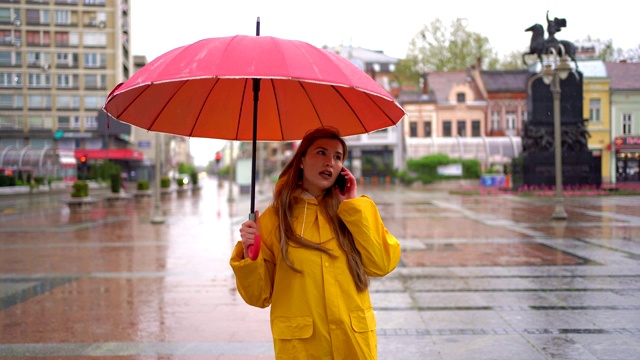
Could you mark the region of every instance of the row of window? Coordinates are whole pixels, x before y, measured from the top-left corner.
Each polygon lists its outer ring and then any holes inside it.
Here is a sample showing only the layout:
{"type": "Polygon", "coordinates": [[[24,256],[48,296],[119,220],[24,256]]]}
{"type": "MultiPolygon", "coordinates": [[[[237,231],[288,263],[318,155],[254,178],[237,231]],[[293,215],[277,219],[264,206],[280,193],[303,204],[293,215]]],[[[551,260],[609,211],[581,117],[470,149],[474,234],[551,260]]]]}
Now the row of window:
{"type": "MultiPolygon", "coordinates": [[[[423,127],[421,136],[418,133],[418,127],[419,123],[416,121],[411,121],[409,124],[409,137],[432,137],[434,135],[432,132],[432,125],[431,121],[426,121],[422,122],[423,127]]],[[[622,135],[633,135],[633,117],[631,113],[622,113],[622,135]]],[[[453,133],[453,122],[449,120],[444,120],[442,123],[442,137],[452,137],[453,133]]],[[[460,137],[467,137],[467,121],[463,120],[458,120],[456,123],[456,135],[460,137]]],[[[471,137],[481,137],[480,120],[471,120],[471,137]]],[[[493,129],[500,129],[500,127],[493,124],[493,129]]],[[[514,127],[508,127],[507,130],[512,130],[514,127]]]]}
{"type": "MultiPolygon", "coordinates": [[[[80,102],[81,96],[77,95],[59,95],[55,97],[55,107],[59,110],[75,110],[80,109],[80,102]]],[[[28,109],[51,109],[53,96],[49,95],[26,95],[28,109]]],[[[0,109],[18,109],[23,110],[23,95],[14,95],[0,94],[0,109]]],[[[84,109],[89,109],[94,110],[100,109],[106,100],[105,96],[86,95],[82,97],[84,104],[84,109]]]]}
{"type": "MultiPolygon", "coordinates": [[[[516,130],[517,119],[517,115],[516,111],[506,111],[504,119],[506,123],[503,127],[501,123],[502,119],[500,111],[491,111],[490,130],[498,130],[505,129],[508,131],[516,130]]],[[[601,99],[594,98],[589,100],[589,122],[601,122],[601,99]]],[[[443,123],[442,136],[447,137],[451,137],[453,133],[452,128],[452,122],[446,119],[443,123]]],[[[466,137],[466,121],[462,120],[457,120],[456,134],[462,137],[466,137]]],[[[423,137],[432,137],[431,122],[428,121],[423,123],[423,137]]],[[[418,137],[418,122],[410,122],[410,137],[418,137]]],[[[623,134],[630,134],[631,121],[623,117],[623,134]]],[[[477,126],[479,130],[475,131],[475,121],[472,121],[472,137],[480,136],[479,127],[479,120],[477,126]]],[[[458,93],[457,101],[464,101],[464,93],[458,93]]],[[[522,121],[527,121],[527,114],[525,110],[522,113],[522,121]]]]}
{"type": "MultiPolygon", "coordinates": [[[[442,123],[442,137],[453,137],[453,122],[450,120],[444,120],[442,123]]],[[[456,123],[456,135],[460,137],[467,137],[467,120],[458,120],[456,123]]],[[[471,137],[481,137],[481,120],[471,120],[471,137]]],[[[422,137],[429,137],[433,136],[432,129],[432,125],[431,121],[423,121],[422,137]]],[[[419,137],[418,132],[418,122],[412,120],[409,124],[409,137],[419,137]]]]}
{"type": "MultiPolygon", "coordinates": [[[[52,16],[54,25],[72,25],[77,23],[80,17],[78,11],[62,9],[53,10],[45,9],[25,9],[25,17],[27,25],[51,25],[52,16]]],[[[20,9],[12,7],[0,7],[0,23],[11,23],[20,27],[22,19],[20,9]]],[[[83,23],[90,26],[97,26],[106,23],[106,12],[86,11],[82,13],[83,23]]]]}
{"type": "MultiPolygon", "coordinates": [[[[27,66],[34,66],[47,67],[52,65],[52,58],[55,59],[55,66],[66,67],[79,67],[79,54],[72,52],[55,52],[57,53],[34,51],[30,51],[26,53],[27,66]]],[[[84,68],[106,68],[107,64],[107,54],[103,53],[88,52],[82,54],[83,63],[82,64],[84,68]]],[[[4,51],[0,50],[0,66],[10,66],[14,67],[22,65],[23,54],[19,51],[4,51]]]]}
{"type": "MultiPolygon", "coordinates": [[[[57,89],[79,89],[81,84],[80,75],[74,74],[60,74],[52,75],[38,72],[26,73],[27,84],[28,88],[52,88],[52,78],[55,77],[57,89]]],[[[82,74],[83,82],[83,88],[86,90],[99,90],[107,88],[107,76],[103,74],[82,74]]],[[[22,87],[24,82],[22,73],[0,72],[0,88],[13,88],[22,87]]]]}
{"type": "MultiPolygon", "coordinates": [[[[106,0],[81,0],[83,1],[75,0],[53,0],[53,3],[57,5],[78,5],[80,2],[84,5],[103,6],[106,4],[106,0]]],[[[51,4],[52,0],[27,0],[26,2],[29,4],[47,4],[47,5],[51,4]]],[[[7,3],[20,3],[22,0],[2,0],[2,2],[7,3]]]]}
{"type": "MultiPolygon", "coordinates": [[[[515,130],[517,121],[517,115],[515,111],[505,111],[506,130],[515,130]]],[[[501,117],[499,111],[492,111],[491,117],[490,130],[496,130],[505,128],[501,124],[501,117]]],[[[522,111],[522,121],[526,121],[527,117],[526,115],[526,111],[522,111]]]]}
{"type": "MultiPolygon", "coordinates": [[[[56,117],[57,121],[57,129],[81,129],[83,126],[85,130],[96,130],[98,126],[97,115],[77,116],[60,115],[56,117]]],[[[47,115],[29,115],[27,119],[30,130],[39,130],[54,129],[54,118],[47,115]]],[[[24,128],[24,118],[19,115],[0,115],[0,129],[10,129],[19,130],[24,128]]]]}
{"type": "MultiPolygon", "coordinates": [[[[80,47],[82,38],[82,45],[85,47],[107,47],[107,33],[85,32],[81,33],[76,31],[54,31],[53,34],[54,43],[52,43],[51,31],[45,30],[30,30],[26,32],[26,46],[50,46],[53,44],[58,47],[80,47]]],[[[20,30],[9,29],[0,29],[0,45],[9,46],[22,46],[22,34],[20,30]]]]}

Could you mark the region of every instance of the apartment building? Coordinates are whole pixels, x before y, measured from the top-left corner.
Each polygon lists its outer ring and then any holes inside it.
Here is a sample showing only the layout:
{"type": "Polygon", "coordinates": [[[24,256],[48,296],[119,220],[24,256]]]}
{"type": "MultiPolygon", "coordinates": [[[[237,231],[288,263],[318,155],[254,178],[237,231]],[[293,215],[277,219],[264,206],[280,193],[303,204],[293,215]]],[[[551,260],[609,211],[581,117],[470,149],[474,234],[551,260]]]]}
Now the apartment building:
{"type": "Polygon", "coordinates": [[[640,63],[622,63],[605,63],[610,82],[611,122],[610,142],[605,146],[611,156],[610,169],[611,182],[640,182],[640,63]]]}
{"type": "Polygon", "coordinates": [[[90,162],[114,158],[126,165],[141,160],[141,154],[127,148],[130,138],[126,132],[111,133],[107,122],[106,131],[100,133],[98,115],[110,90],[117,84],[127,79],[133,72],[133,57],[130,51],[129,16],[128,0],[2,0],[0,7],[0,166],[11,167],[32,168],[34,172],[49,176],[58,171],[61,164],[71,162],[86,154],[90,162]],[[27,156],[34,153],[52,155],[46,169],[37,160],[38,156],[27,156]],[[30,164],[24,164],[25,157],[36,159],[30,164]]]}

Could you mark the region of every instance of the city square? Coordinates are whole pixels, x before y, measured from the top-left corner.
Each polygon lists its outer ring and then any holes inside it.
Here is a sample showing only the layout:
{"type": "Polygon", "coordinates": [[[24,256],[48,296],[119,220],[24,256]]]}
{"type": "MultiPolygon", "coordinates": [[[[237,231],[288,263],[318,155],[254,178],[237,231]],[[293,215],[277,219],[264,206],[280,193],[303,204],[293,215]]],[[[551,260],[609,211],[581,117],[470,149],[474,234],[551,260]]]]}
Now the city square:
{"type": "MultiPolygon", "coordinates": [[[[371,294],[377,321],[379,359],[632,359],[640,352],[640,245],[640,203],[636,196],[566,196],[567,220],[552,220],[553,198],[515,195],[473,196],[450,195],[448,186],[416,187],[365,184],[358,189],[376,201],[387,229],[399,239],[402,247],[401,263],[388,277],[372,279],[371,294]]],[[[199,193],[173,194],[161,201],[164,223],[151,224],[153,200],[132,201],[120,206],[108,206],[102,201],[85,213],[73,214],[61,200],[67,193],[43,195],[3,195],[0,222],[0,295],[2,299],[0,357],[85,359],[118,357],[124,359],[270,359],[274,357],[268,310],[248,307],[238,295],[229,263],[230,252],[238,237],[238,229],[249,213],[248,195],[212,177],[203,180],[203,189],[199,193]]],[[[255,208],[262,210],[270,203],[271,184],[260,184],[255,208]]]]}

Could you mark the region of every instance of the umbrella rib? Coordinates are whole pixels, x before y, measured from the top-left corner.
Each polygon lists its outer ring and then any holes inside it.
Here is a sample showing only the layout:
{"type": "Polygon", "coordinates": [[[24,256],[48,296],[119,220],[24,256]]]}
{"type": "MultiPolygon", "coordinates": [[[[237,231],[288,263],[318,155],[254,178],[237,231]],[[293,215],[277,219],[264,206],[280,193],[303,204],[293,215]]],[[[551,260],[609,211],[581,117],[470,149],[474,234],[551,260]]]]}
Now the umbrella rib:
{"type": "MultiPolygon", "coordinates": [[[[362,120],[354,110],[350,103],[349,103],[343,95],[337,88],[336,86],[332,85],[331,84],[331,88],[343,99],[344,103],[348,105],[349,108],[353,114],[360,124],[362,128],[367,133],[369,132],[362,120]]],[[[367,98],[369,98],[368,95],[367,98]]]]}
{"type": "Polygon", "coordinates": [[[151,130],[151,129],[155,124],[163,112],[171,102],[171,101],[185,84],[186,84],[186,81],[182,80],[182,85],[178,88],[164,104],[161,109],[155,117],[152,122],[147,129],[147,130],[151,130]]]}
{"type": "Polygon", "coordinates": [[[143,93],[149,89],[153,83],[148,83],[150,84],[146,84],[144,90],[143,90],[136,96],[134,100],[129,102],[127,106],[118,114],[114,116],[113,114],[108,114],[114,117],[115,119],[119,119],[121,115],[123,115],[143,93]]]}
{"type": "Polygon", "coordinates": [[[309,95],[306,88],[305,87],[303,82],[302,81],[298,81],[298,83],[301,87],[309,102],[313,108],[317,118],[321,126],[321,127],[325,127],[321,117],[312,99],[309,95]]]}
{"type": "Polygon", "coordinates": [[[239,132],[242,113],[245,95],[246,95],[247,81],[248,83],[249,79],[245,79],[243,89],[245,89],[242,93],[241,100],[240,98],[239,111],[238,116],[236,124],[237,124],[235,135],[233,140],[238,139],[239,132]]]}
{"type": "Polygon", "coordinates": [[[198,120],[202,114],[204,107],[216,86],[220,80],[220,78],[216,78],[214,83],[212,87],[210,89],[204,101],[203,101],[197,116],[196,115],[195,120],[191,130],[189,133],[189,137],[193,137],[193,133],[194,133],[196,125],[198,122],[198,120]]]}
{"type": "MultiPolygon", "coordinates": [[[[271,85],[273,91],[275,102],[275,104],[277,111],[279,119],[282,119],[281,108],[280,110],[279,102],[279,98],[278,100],[274,79],[268,79],[271,85]]],[[[280,122],[279,126],[280,128],[281,140],[285,140],[282,123],[280,122]]]]}
{"type": "Polygon", "coordinates": [[[388,113],[381,108],[379,104],[375,101],[374,102],[373,95],[365,92],[364,94],[366,95],[368,99],[370,99],[373,104],[384,114],[391,124],[391,125],[388,126],[392,126],[397,125],[397,123],[403,118],[398,119],[398,122],[394,122],[393,120],[388,113]]]}
{"type": "MultiPolygon", "coordinates": [[[[336,92],[344,101],[349,107],[352,112],[366,133],[371,132],[367,128],[358,114],[354,110],[350,103],[347,102],[345,98],[342,94],[337,87],[332,85],[332,87],[336,92]]],[[[361,92],[375,105],[391,124],[388,126],[392,126],[397,124],[390,118],[389,114],[386,113],[373,98],[374,95],[372,95],[366,92],[361,92]]],[[[380,129],[375,129],[378,130],[380,129]]]]}

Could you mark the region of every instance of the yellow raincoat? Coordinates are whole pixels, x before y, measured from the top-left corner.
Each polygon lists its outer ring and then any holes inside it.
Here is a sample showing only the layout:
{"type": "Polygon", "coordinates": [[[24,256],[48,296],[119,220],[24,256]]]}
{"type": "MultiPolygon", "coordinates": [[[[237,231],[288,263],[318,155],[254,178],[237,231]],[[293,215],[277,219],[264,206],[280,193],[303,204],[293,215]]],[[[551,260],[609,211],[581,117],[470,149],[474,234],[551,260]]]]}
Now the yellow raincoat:
{"type": "MultiPolygon", "coordinates": [[[[294,266],[303,272],[298,274],[288,267],[280,254],[278,219],[272,207],[267,208],[257,221],[262,238],[261,252],[258,260],[243,259],[243,248],[240,241],[236,244],[230,263],[235,274],[238,291],[244,300],[250,305],[262,308],[271,306],[271,323],[276,359],[377,359],[376,323],[368,291],[358,292],[349,271],[345,255],[341,250],[328,222],[321,212],[316,199],[306,192],[302,192],[294,198],[293,224],[296,232],[311,241],[320,242],[338,257],[333,258],[317,250],[289,246],[288,255],[294,266]]],[[[398,240],[388,232],[381,219],[375,203],[365,196],[342,201],[337,212],[353,235],[356,245],[362,256],[364,268],[369,276],[380,277],[390,273],[399,262],[401,250],[398,240]]]]}

